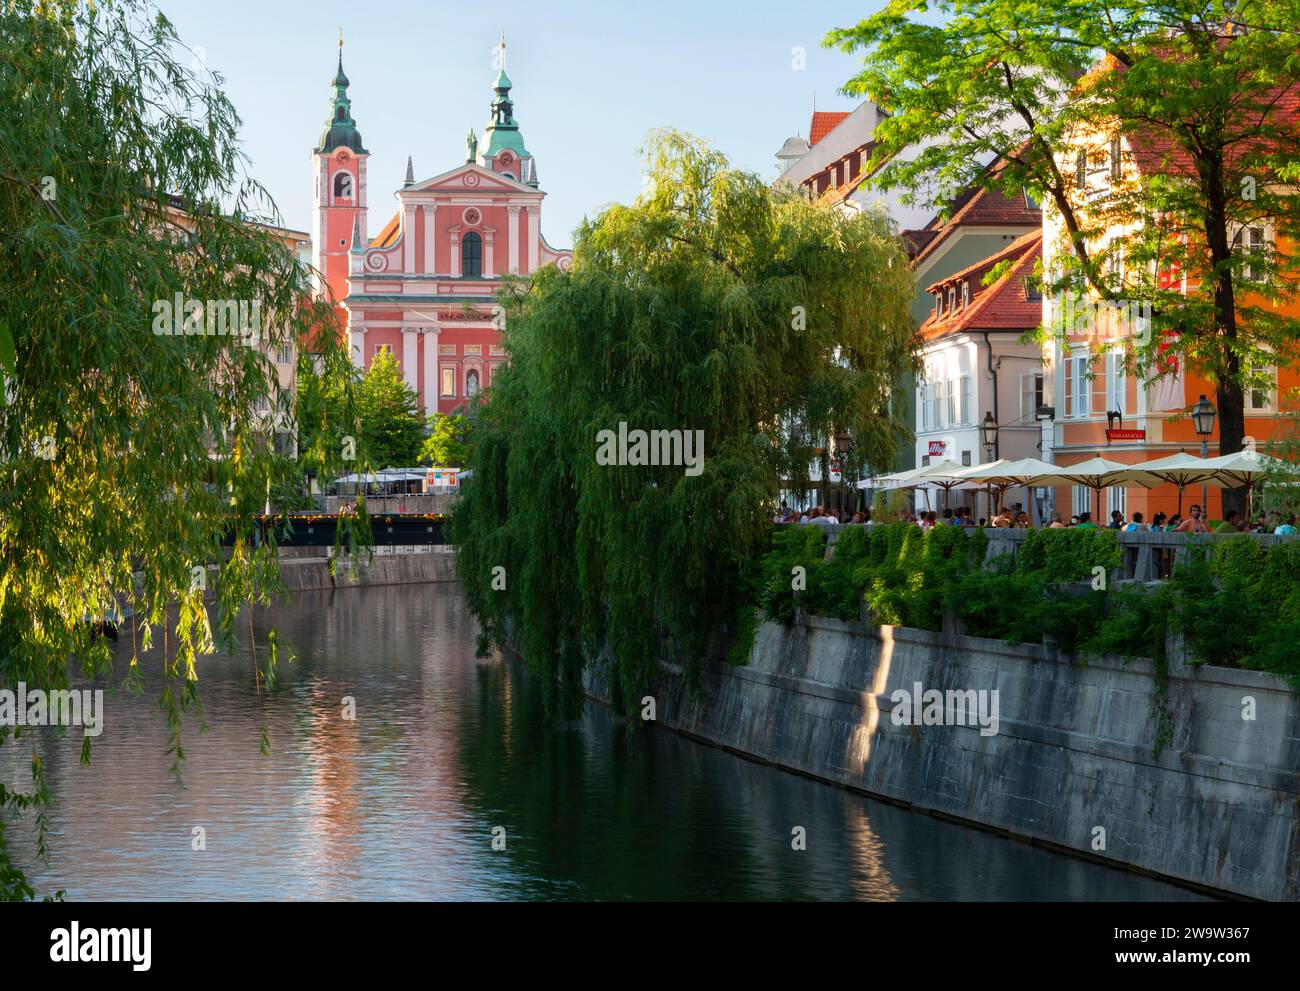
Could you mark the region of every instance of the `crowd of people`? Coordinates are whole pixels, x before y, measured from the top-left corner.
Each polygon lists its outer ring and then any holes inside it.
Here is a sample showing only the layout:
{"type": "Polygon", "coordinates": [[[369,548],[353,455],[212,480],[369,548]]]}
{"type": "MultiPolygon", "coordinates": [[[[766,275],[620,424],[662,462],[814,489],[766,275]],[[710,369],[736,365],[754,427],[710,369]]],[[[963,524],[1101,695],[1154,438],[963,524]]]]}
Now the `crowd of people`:
{"type": "MultiPolygon", "coordinates": [[[[915,513],[910,510],[902,510],[902,521],[915,524],[927,529],[936,526],[988,527],[1030,529],[1035,525],[1019,503],[1013,503],[990,520],[984,517],[976,518],[969,507],[915,513]]],[[[1210,533],[1211,527],[1200,505],[1191,505],[1186,517],[1179,513],[1169,516],[1163,512],[1156,513],[1148,523],[1141,511],[1134,512],[1128,520],[1120,510],[1112,511],[1106,528],[1126,532],[1151,532],[1210,533]]],[[[1215,533],[1247,532],[1261,534],[1297,535],[1296,514],[1260,513],[1253,523],[1244,519],[1239,511],[1232,509],[1227,512],[1225,519],[1212,528],[1215,533]]],[[[810,524],[824,526],[844,524],[874,526],[871,510],[854,511],[849,518],[842,521],[829,509],[817,505],[804,511],[792,509],[783,501],[773,520],[779,524],[810,524]]],[[[1045,524],[1047,528],[1099,529],[1088,511],[1071,516],[1067,524],[1058,512],[1045,524]]]]}

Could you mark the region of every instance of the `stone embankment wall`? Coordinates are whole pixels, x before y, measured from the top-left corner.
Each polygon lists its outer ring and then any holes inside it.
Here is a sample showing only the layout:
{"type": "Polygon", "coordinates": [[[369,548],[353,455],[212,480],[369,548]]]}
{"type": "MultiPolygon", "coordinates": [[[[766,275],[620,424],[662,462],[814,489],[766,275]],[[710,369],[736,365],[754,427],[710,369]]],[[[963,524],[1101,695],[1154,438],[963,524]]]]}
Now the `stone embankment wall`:
{"type": "MultiPolygon", "coordinates": [[[[1161,678],[1150,661],[1090,656],[1084,664],[1036,645],[1016,645],[967,636],[805,617],[789,626],[763,623],[746,665],[709,668],[702,700],[692,701],[677,671],[667,666],[654,690],[658,723],[744,755],[886,799],[1193,885],[1261,899],[1300,900],[1300,703],[1284,683],[1266,673],[1171,663],[1169,677],[1161,678]],[[997,732],[976,724],[899,725],[894,718],[916,711],[897,691],[913,692],[921,690],[997,692],[997,732]]],[[[608,697],[600,668],[589,674],[589,692],[600,700],[608,697]]]]}

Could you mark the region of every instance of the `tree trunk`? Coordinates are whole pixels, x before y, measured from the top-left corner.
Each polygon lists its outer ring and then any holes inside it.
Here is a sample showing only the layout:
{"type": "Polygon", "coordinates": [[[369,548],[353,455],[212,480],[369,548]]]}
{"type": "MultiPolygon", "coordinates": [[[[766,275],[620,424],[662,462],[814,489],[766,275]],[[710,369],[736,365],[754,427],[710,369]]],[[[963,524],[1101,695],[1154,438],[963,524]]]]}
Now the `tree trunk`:
{"type": "MultiPolygon", "coordinates": [[[[1235,453],[1243,449],[1245,401],[1241,380],[1240,358],[1233,347],[1238,337],[1233,274],[1230,265],[1232,253],[1228,227],[1228,195],[1225,185],[1224,156],[1221,147],[1217,155],[1207,155],[1201,164],[1202,190],[1206,197],[1205,230],[1212,268],[1212,291],[1215,310],[1215,332],[1220,352],[1218,366],[1215,370],[1219,436],[1219,454],[1235,453]]],[[[1246,509],[1245,488],[1222,490],[1221,517],[1226,517],[1228,510],[1235,509],[1244,514],[1246,509]]],[[[1207,517],[1212,515],[1208,507],[1202,507],[1207,517]]]]}

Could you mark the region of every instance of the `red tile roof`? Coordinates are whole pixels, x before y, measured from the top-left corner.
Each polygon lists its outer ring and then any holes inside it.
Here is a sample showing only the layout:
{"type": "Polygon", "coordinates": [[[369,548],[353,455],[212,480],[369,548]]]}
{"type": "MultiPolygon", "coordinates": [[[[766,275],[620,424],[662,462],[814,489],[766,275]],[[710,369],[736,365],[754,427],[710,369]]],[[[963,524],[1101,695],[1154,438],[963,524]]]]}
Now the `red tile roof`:
{"type": "Polygon", "coordinates": [[[970,285],[970,302],[938,316],[932,312],[919,329],[923,338],[930,339],[956,332],[993,330],[1031,330],[1042,323],[1042,301],[1030,299],[1027,292],[1027,280],[1041,256],[1042,230],[1036,230],[1017,239],[998,252],[927,287],[927,291],[946,293],[949,288],[955,288],[960,305],[962,282],[970,285]],[[1005,261],[1012,263],[993,284],[986,287],[981,284],[983,276],[996,265],[1005,261]]]}
{"type": "Polygon", "coordinates": [[[1029,208],[1023,193],[1009,197],[998,191],[972,186],[954,201],[952,213],[946,223],[936,216],[923,230],[927,232],[934,232],[913,258],[914,267],[934,253],[953,231],[964,226],[1020,226],[1041,227],[1041,208],[1029,208]]]}
{"type": "Polygon", "coordinates": [[[851,114],[851,112],[836,112],[814,111],[812,115],[809,143],[810,147],[814,146],[851,114]]]}

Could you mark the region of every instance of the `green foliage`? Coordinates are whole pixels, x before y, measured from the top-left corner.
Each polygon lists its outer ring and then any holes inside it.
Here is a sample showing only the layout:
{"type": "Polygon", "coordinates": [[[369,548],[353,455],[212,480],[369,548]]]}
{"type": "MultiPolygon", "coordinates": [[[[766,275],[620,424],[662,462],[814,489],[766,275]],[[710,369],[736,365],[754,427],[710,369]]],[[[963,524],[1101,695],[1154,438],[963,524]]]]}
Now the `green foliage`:
{"type": "Polygon", "coordinates": [[[369,462],[377,468],[414,466],[419,458],[424,439],[424,422],[419,410],[418,396],[405,381],[400,366],[389,351],[379,350],[356,390],[356,406],[360,430],[360,446],[369,462]]]}
{"type": "Polygon", "coordinates": [[[581,709],[581,672],[606,644],[612,656],[611,682],[629,703],[638,698],[665,650],[695,671],[707,650],[707,630],[731,616],[748,591],[745,569],[765,553],[779,478],[799,478],[827,434],[842,429],[854,436],[856,459],[889,464],[901,425],[889,401],[894,382],[916,364],[909,307],[914,286],[906,258],[884,217],[870,211],[854,218],[772,189],[762,177],[733,169],[721,154],[679,133],[652,134],[646,154],[651,184],[635,204],[610,206],[578,230],[571,271],[544,269],[534,275],[528,292],[503,294],[510,365],[499,372],[479,414],[471,477],[458,499],[452,531],[468,603],[479,620],[486,645],[515,641],[542,684],[549,713],[568,716],[581,709]],[[682,465],[602,465],[596,460],[597,436],[623,423],[631,430],[704,431],[705,454],[701,472],[687,474],[682,465]],[[505,568],[506,588],[493,588],[492,568],[505,568]]]}
{"type": "Polygon", "coordinates": [[[1105,530],[1040,530],[1026,532],[1017,557],[1002,556],[984,564],[987,533],[943,526],[927,531],[909,523],[848,528],[841,533],[830,560],[824,560],[824,532],[816,526],[778,527],[762,566],[760,603],[769,619],[786,622],[793,618],[795,596],[790,590],[791,568],[804,567],[808,586],[799,603],[806,612],[850,620],[856,618],[858,600],[864,596],[874,622],[938,630],[945,611],[957,617],[968,634],[1016,643],[1051,643],[1064,652],[1109,653],[1164,661],[1168,633],[1183,631],[1198,662],[1273,670],[1300,684],[1300,653],[1295,650],[1295,616],[1300,615],[1300,541],[1268,547],[1245,535],[1225,541],[1192,545],[1170,581],[1150,587],[1128,584],[1094,589],[1095,567],[1109,572],[1121,564],[1117,532],[1105,530]]]}
{"type": "Polygon", "coordinates": [[[430,418],[430,435],[425,438],[420,454],[420,463],[439,468],[463,468],[471,463],[473,447],[473,420],[462,414],[447,415],[436,414],[430,418]]]}
{"type": "MultiPolygon", "coordinates": [[[[12,0],[0,6],[0,323],[6,329],[0,355],[8,380],[0,411],[0,683],[52,690],[68,687],[71,666],[94,678],[114,673],[109,646],[83,622],[123,602],[135,610],[134,647],[146,651],[160,626],[165,633],[161,706],[180,761],[182,715],[196,705],[199,658],[219,643],[234,648],[236,616],[248,601],[267,602],[280,585],[274,546],[255,544],[253,518],[276,493],[297,484],[292,463],[272,451],[267,426],[294,429],[292,404],[269,356],[285,345],[315,351],[327,371],[347,365],[333,314],[312,296],[311,274],[269,224],[280,226],[266,191],[244,175],[236,139],[238,116],[206,71],[196,76],[168,20],[137,1],[12,0]],[[159,305],[179,295],[188,301],[245,304],[251,334],[158,334],[159,305]],[[215,623],[192,579],[192,568],[215,562],[215,623]],[[228,528],[235,543],[223,554],[219,540],[228,528]]],[[[36,757],[30,792],[0,785],[0,820],[32,811],[39,853],[44,851],[43,786],[36,757]]],[[[0,831],[0,898],[34,896],[10,860],[0,831]]],[[[264,651],[254,657],[259,679],[272,659],[264,651]]]]}

